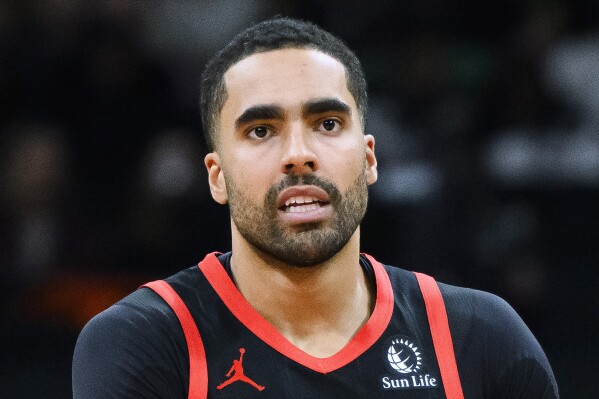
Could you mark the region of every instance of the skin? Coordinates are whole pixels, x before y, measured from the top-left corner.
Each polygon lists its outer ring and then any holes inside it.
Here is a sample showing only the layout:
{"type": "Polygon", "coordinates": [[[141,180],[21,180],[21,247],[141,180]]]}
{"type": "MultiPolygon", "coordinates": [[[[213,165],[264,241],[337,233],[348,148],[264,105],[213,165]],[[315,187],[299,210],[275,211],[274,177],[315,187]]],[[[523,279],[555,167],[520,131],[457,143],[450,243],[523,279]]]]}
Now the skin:
{"type": "Polygon", "coordinates": [[[229,203],[232,217],[232,269],[237,287],[248,302],[292,343],[309,354],[323,359],[341,350],[371,315],[374,303],[374,293],[359,264],[360,221],[365,209],[367,196],[366,185],[374,183],[377,177],[374,137],[364,134],[355,100],[348,90],[344,66],[332,57],[313,49],[281,49],[252,55],[236,63],[225,73],[225,80],[228,96],[220,114],[218,148],[205,158],[211,192],[215,201],[222,204],[229,203]],[[330,203],[304,221],[291,218],[277,207],[276,195],[291,184],[306,188],[317,186],[323,188],[329,195],[330,203]],[[248,111],[263,105],[279,111],[276,115],[262,113],[247,119],[248,111]],[[345,104],[346,110],[325,106],[308,112],[306,104],[323,103],[345,104]],[[297,256],[275,250],[280,240],[290,252],[298,251],[297,256]]]}

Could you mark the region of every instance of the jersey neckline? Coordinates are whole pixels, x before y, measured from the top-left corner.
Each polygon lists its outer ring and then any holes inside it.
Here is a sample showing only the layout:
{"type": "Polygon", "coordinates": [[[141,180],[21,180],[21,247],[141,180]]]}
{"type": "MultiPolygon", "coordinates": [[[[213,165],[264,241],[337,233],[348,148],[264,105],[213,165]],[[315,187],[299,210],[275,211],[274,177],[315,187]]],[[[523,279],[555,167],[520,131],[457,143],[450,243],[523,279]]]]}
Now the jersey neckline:
{"type": "Polygon", "coordinates": [[[373,345],[380,337],[387,327],[392,315],[394,303],[394,298],[389,277],[383,266],[370,255],[364,254],[373,267],[376,285],[376,300],[374,309],[369,319],[354,336],[341,350],[329,357],[319,358],[306,353],[288,340],[269,322],[256,311],[244,298],[218,259],[216,253],[210,253],[200,262],[198,266],[221,299],[234,316],[259,338],[268,345],[290,359],[304,366],[321,373],[328,373],[338,369],[353,361],[373,345]]]}

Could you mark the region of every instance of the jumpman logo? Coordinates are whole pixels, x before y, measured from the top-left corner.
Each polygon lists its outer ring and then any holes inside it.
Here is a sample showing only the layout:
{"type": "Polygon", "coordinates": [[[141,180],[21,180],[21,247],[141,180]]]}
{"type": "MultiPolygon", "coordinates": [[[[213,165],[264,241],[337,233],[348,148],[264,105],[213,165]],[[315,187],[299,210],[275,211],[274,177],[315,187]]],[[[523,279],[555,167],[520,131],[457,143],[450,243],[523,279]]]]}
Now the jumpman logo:
{"type": "Polygon", "coordinates": [[[239,360],[233,360],[233,364],[231,368],[226,375],[226,377],[231,377],[216,387],[220,390],[236,381],[241,381],[249,384],[260,391],[264,390],[266,388],[263,386],[258,384],[246,376],[244,373],[242,362],[243,362],[243,356],[245,352],[244,348],[239,348],[240,356],[239,360]]]}

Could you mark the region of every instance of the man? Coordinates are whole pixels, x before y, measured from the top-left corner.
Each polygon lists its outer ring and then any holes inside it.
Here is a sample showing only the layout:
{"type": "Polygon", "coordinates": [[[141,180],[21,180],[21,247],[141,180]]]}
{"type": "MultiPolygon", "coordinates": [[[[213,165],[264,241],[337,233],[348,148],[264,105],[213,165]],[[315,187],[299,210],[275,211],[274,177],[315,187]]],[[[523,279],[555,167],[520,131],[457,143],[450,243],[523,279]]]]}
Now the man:
{"type": "Polygon", "coordinates": [[[243,32],[210,61],[203,75],[201,105],[205,132],[212,151],[205,157],[211,194],[218,203],[230,205],[233,252],[207,255],[202,262],[167,279],[146,285],[90,321],[79,337],[73,361],[74,398],[133,397],[180,398],[461,398],[557,398],[556,382],[544,353],[524,323],[506,303],[491,294],[436,283],[431,278],[381,264],[368,255],[359,255],[360,223],[366,211],[368,188],[378,178],[373,136],[363,134],[366,109],[365,81],[357,58],[342,42],[308,22],[277,18],[256,25],[243,32]]]}

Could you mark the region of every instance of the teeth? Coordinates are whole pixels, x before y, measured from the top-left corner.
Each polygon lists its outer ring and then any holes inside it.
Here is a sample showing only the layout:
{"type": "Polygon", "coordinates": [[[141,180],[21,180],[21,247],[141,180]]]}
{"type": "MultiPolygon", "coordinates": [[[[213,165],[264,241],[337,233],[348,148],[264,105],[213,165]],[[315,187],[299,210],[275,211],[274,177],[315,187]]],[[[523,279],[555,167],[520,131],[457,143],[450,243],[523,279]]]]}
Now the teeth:
{"type": "Polygon", "coordinates": [[[307,203],[318,202],[318,201],[315,197],[297,196],[299,197],[294,197],[290,198],[285,202],[285,206],[289,206],[293,204],[302,204],[307,203]]]}
{"type": "Polygon", "coordinates": [[[293,213],[297,213],[306,212],[317,209],[321,206],[317,203],[309,203],[311,204],[304,205],[288,206],[286,209],[287,212],[293,213]]]}

